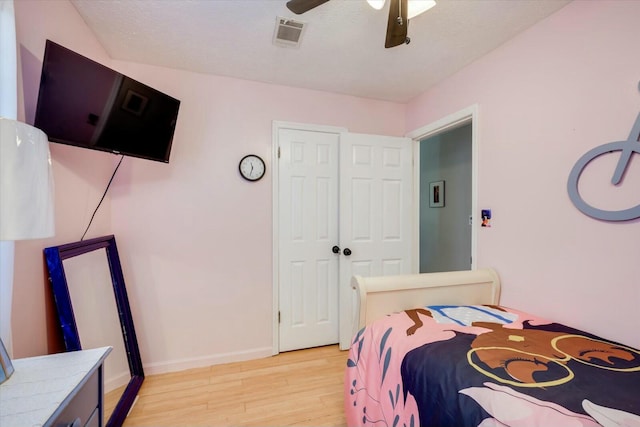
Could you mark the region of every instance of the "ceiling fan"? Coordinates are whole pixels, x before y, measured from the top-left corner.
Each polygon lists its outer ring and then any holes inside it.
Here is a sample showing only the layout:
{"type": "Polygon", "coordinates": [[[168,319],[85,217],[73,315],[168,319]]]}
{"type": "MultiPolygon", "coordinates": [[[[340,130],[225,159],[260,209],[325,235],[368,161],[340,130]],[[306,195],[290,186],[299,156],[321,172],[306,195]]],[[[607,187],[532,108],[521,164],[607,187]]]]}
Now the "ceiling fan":
{"type": "MultiPolygon", "coordinates": [[[[407,44],[411,41],[407,35],[408,25],[408,0],[390,0],[389,15],[387,26],[385,42],[385,48],[390,48],[403,44],[407,44]]],[[[287,8],[296,14],[302,14],[310,10],[327,2],[329,0],[289,0],[286,4],[287,8]]]]}

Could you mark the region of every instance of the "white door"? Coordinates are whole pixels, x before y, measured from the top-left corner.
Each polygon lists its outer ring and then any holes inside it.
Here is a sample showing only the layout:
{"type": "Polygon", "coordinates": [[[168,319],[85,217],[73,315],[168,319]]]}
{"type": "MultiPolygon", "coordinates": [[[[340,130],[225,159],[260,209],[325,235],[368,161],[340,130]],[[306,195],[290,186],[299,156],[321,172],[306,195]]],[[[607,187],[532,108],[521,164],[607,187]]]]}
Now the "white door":
{"type": "Polygon", "coordinates": [[[337,343],[339,335],[338,296],[338,271],[339,255],[332,252],[332,247],[338,244],[338,210],[339,134],[290,129],[280,129],[278,133],[280,156],[278,164],[279,170],[279,314],[279,351],[285,351],[337,343]]]}
{"type": "Polygon", "coordinates": [[[355,295],[350,286],[351,275],[385,275],[411,272],[412,222],[412,151],[410,139],[346,133],[338,133],[282,128],[278,130],[279,153],[278,166],[278,267],[279,352],[340,342],[340,347],[346,349],[354,333],[355,295]]]}
{"type": "Polygon", "coordinates": [[[340,240],[342,252],[340,267],[340,349],[347,349],[355,331],[355,316],[357,312],[357,300],[355,292],[350,285],[352,275],[370,276],[408,274],[412,272],[412,214],[414,210],[412,198],[412,143],[409,138],[343,133],[341,137],[340,212],[340,240]]]}

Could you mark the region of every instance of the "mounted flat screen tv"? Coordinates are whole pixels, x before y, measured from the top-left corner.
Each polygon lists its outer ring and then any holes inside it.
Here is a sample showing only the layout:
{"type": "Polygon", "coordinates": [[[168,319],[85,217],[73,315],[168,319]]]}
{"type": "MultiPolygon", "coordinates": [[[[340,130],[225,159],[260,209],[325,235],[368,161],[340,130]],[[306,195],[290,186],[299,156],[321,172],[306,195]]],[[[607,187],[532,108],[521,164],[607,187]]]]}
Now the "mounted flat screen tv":
{"type": "Polygon", "coordinates": [[[46,133],[50,141],[86,148],[168,163],[180,104],[179,100],[113,70],[47,39],[42,69],[34,126],[46,133]]]}

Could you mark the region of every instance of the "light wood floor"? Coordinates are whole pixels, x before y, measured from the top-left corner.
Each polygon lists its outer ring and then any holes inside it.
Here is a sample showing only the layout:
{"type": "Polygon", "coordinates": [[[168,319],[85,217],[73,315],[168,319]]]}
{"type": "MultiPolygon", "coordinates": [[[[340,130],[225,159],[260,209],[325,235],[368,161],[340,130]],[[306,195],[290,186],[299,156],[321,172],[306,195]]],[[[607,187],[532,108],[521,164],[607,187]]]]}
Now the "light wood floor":
{"type": "Polygon", "coordinates": [[[340,351],[337,345],[284,353],[268,358],[145,377],[138,400],[124,423],[124,427],[151,426],[264,426],[345,426],[343,402],[343,377],[346,366],[347,352],[340,351]]]}

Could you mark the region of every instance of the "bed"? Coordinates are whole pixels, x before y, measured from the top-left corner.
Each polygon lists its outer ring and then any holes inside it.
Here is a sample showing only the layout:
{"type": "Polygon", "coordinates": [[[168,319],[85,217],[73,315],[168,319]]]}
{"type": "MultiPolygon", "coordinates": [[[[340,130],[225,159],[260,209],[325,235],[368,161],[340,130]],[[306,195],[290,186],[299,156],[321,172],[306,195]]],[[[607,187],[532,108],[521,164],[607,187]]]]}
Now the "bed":
{"type": "Polygon", "coordinates": [[[365,278],[358,276],[352,277],[352,285],[359,296],[358,327],[349,350],[345,379],[345,412],[348,426],[483,426],[640,426],[640,351],[528,313],[499,305],[500,279],[493,269],[365,278]]]}

